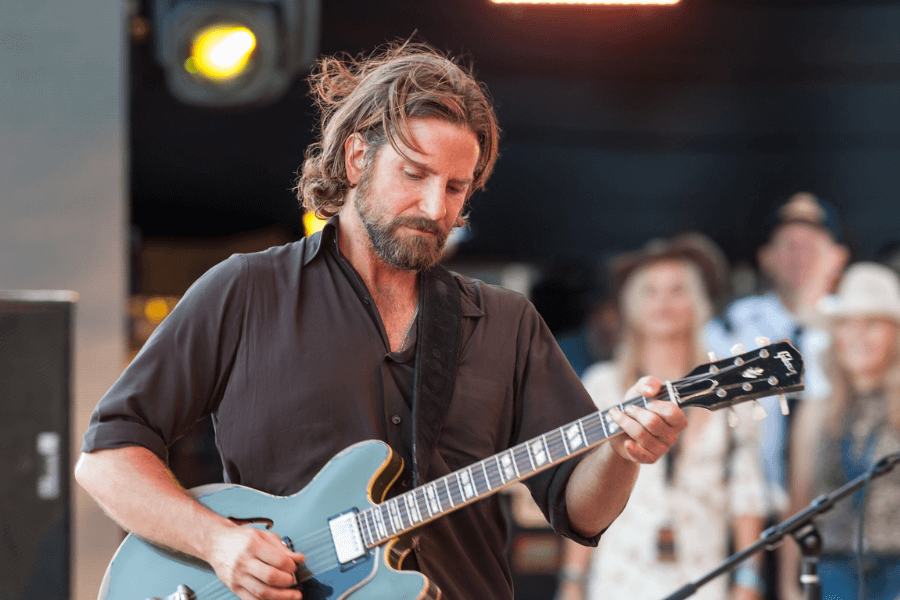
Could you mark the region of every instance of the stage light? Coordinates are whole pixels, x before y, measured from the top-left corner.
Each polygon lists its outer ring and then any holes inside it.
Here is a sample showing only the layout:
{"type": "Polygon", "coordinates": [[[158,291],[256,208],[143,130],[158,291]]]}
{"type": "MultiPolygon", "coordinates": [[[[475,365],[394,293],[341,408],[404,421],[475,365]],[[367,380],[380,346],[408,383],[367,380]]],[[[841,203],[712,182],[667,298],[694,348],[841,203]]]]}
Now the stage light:
{"type": "Polygon", "coordinates": [[[267,0],[230,2],[226,0],[156,0],[155,11],[158,62],[165,68],[168,88],[177,98],[189,104],[224,107],[259,104],[275,100],[286,91],[296,75],[311,64],[317,54],[320,0],[267,0]]]}
{"type": "Polygon", "coordinates": [[[185,62],[185,68],[188,72],[214,79],[230,79],[239,75],[247,69],[252,53],[256,47],[256,37],[247,27],[217,24],[201,30],[194,36],[191,46],[191,54],[185,62]]]}
{"type": "Polygon", "coordinates": [[[679,3],[681,0],[491,0],[492,3],[499,4],[525,4],[558,5],[618,5],[622,6],[629,5],[643,5],[647,6],[654,5],[673,5],[679,3]]]}
{"type": "Polygon", "coordinates": [[[306,211],[302,216],[306,238],[317,232],[322,230],[327,222],[327,219],[318,218],[315,213],[306,211]]]}

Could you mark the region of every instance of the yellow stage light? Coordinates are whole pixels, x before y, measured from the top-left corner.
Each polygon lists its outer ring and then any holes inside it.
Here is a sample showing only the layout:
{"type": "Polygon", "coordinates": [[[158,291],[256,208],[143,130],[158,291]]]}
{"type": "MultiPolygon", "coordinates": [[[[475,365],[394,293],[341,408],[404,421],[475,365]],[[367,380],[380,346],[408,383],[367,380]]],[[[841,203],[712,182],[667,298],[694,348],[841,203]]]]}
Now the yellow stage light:
{"type": "Polygon", "coordinates": [[[159,323],[169,314],[169,308],[165,299],[160,297],[150,297],[147,301],[144,307],[144,314],[149,321],[155,324],[159,323]]]}
{"type": "Polygon", "coordinates": [[[673,5],[679,3],[681,0],[490,0],[494,3],[499,4],[534,4],[557,5],[656,5],[673,5]]]}
{"type": "Polygon", "coordinates": [[[192,37],[191,54],[185,62],[185,69],[192,74],[198,74],[214,80],[225,80],[234,78],[244,72],[256,47],[256,38],[251,30],[243,26],[228,24],[216,24],[200,30],[192,37]]]}
{"type": "Polygon", "coordinates": [[[303,215],[303,222],[306,236],[308,237],[321,230],[327,222],[327,219],[321,219],[312,212],[305,212],[303,215]]]}

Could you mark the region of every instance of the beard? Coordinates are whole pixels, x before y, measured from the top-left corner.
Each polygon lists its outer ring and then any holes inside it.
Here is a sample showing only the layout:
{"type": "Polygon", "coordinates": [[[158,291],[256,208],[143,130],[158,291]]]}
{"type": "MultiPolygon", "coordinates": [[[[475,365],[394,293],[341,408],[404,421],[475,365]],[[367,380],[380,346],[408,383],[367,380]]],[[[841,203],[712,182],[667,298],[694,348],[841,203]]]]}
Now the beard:
{"type": "Polygon", "coordinates": [[[399,270],[416,271],[425,271],[437,264],[441,259],[448,235],[438,222],[423,217],[409,216],[398,216],[392,219],[388,219],[381,208],[383,204],[372,198],[370,186],[370,173],[364,172],[360,180],[355,199],[355,209],[366,230],[371,243],[377,255],[388,265],[399,270]],[[406,238],[398,234],[398,228],[405,227],[434,235],[423,235],[411,234],[406,238]]]}

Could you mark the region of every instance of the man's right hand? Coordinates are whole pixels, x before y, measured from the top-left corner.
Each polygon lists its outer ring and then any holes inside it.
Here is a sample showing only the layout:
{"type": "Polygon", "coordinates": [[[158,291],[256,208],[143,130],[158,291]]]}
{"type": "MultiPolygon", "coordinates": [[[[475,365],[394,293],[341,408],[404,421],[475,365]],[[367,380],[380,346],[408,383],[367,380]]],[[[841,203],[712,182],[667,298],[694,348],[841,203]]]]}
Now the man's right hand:
{"type": "Polygon", "coordinates": [[[275,533],[248,526],[225,527],[211,542],[207,561],[214,569],[218,577],[236,594],[243,600],[299,600],[303,597],[299,589],[292,589],[297,584],[296,575],[297,566],[304,562],[304,556],[287,548],[275,533]]]}

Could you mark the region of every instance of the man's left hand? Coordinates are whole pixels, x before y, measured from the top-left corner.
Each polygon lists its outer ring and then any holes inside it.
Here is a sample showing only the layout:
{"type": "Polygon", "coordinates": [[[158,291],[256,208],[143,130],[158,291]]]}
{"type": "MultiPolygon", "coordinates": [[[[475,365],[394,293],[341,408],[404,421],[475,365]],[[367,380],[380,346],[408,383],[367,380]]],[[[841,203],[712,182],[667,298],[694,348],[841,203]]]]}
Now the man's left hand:
{"type": "MultiPolygon", "coordinates": [[[[647,408],[627,405],[625,413],[617,408],[609,410],[610,416],[623,430],[627,435],[618,437],[611,441],[612,448],[622,458],[637,463],[649,464],[657,461],[677,440],[678,435],[688,424],[683,412],[675,402],[656,400],[649,403],[647,408]]],[[[626,394],[626,399],[641,395],[649,399],[657,395],[663,387],[663,383],[655,377],[649,376],[640,379],[626,394]]]]}

